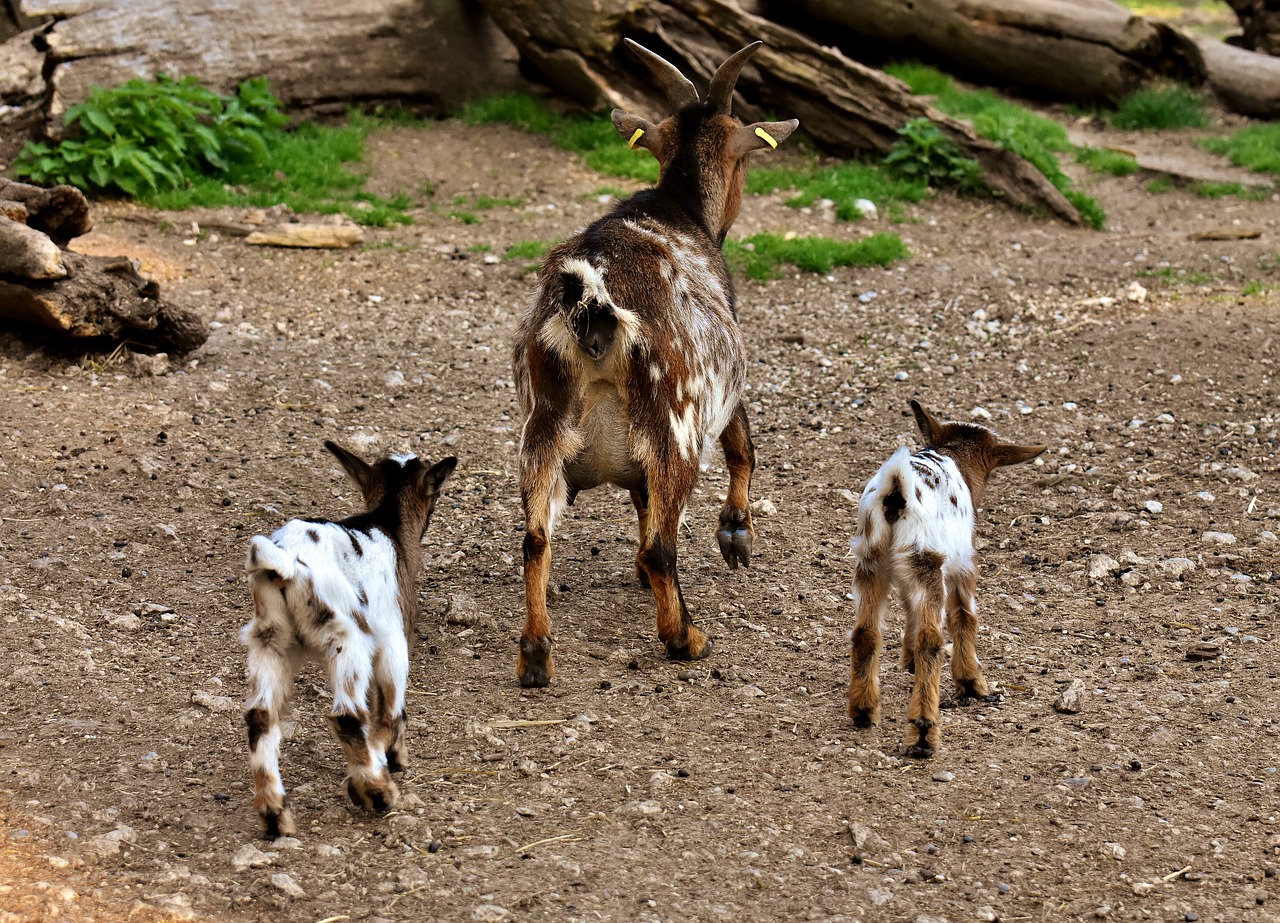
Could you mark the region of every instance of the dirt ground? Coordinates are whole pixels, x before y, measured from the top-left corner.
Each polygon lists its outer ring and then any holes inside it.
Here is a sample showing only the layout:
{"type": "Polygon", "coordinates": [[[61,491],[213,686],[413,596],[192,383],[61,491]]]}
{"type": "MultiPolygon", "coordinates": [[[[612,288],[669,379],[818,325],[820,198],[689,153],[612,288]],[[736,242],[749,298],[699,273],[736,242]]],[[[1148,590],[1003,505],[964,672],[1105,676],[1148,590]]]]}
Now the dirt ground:
{"type": "Polygon", "coordinates": [[[0,920],[439,921],[1004,921],[1072,919],[1262,921],[1280,919],[1278,624],[1280,205],[1144,191],[1149,176],[1083,181],[1111,215],[1107,233],[1072,229],[979,200],[944,197],[907,209],[907,223],[831,224],[828,211],[785,208],[785,196],[749,197],[735,235],[766,229],[851,237],[894,229],[915,254],[899,266],[737,283],[740,317],[751,356],[749,407],[760,462],[753,488],[759,534],[750,570],[727,570],[712,537],[727,475],[714,464],[698,484],[679,551],[684,593],[716,652],[694,666],[669,662],[655,636],[653,600],[633,582],[634,518],[624,493],[603,489],[579,497],[555,538],[552,607],[559,673],[549,690],[521,690],[512,671],[523,610],[510,339],[533,277],[500,255],[517,240],[560,238],[604,211],[601,179],[542,141],[505,128],[445,125],[387,131],[373,138],[374,188],[439,189],[414,226],[370,233],[365,247],[345,252],[271,250],[191,224],[203,218],[103,205],[92,246],[138,256],[174,299],[216,322],[207,346],[164,366],[66,354],[0,333],[0,920]],[[295,839],[260,841],[249,789],[239,628],[252,609],[241,566],[247,539],[296,515],[348,515],[358,498],[321,446],[330,437],[368,455],[390,450],[461,459],[428,535],[410,697],[410,768],[399,811],[365,816],[348,803],[319,673],[304,673],[282,766],[301,831],[295,839]],[[980,654],[1004,701],[943,712],[942,750],[927,763],[900,756],[909,677],[896,666],[900,610],[888,626],[883,725],[858,731],[847,720],[849,541],[860,486],[899,443],[916,441],[906,402],[913,397],[950,418],[986,420],[1009,438],[1051,446],[1038,463],[996,473],[981,513],[980,654]],[[467,226],[445,216],[454,195],[522,197],[467,226]],[[1259,230],[1258,239],[1201,242],[1187,235],[1214,229],[1259,230]],[[1054,707],[1077,680],[1078,712],[1054,707]]]}

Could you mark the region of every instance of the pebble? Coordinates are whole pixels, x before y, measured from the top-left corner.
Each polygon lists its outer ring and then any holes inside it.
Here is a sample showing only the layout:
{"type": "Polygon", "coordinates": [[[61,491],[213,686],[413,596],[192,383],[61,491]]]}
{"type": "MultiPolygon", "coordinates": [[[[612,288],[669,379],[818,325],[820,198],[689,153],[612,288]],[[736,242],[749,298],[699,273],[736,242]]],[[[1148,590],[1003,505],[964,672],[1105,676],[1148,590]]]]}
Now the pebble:
{"type": "Polygon", "coordinates": [[[1104,858],[1111,858],[1119,861],[1124,859],[1127,854],[1125,848],[1118,843],[1110,841],[1102,843],[1100,851],[1104,858]]]}
{"type": "Polygon", "coordinates": [[[987,420],[991,420],[993,415],[983,407],[980,406],[976,406],[970,410],[970,417],[974,419],[987,420]]]}
{"type": "Polygon", "coordinates": [[[1109,555],[1097,554],[1089,557],[1089,579],[1094,580],[1101,580],[1117,572],[1121,566],[1119,561],[1109,555]]]}
{"type": "Polygon", "coordinates": [[[444,614],[446,624],[464,626],[474,626],[483,620],[483,613],[474,597],[463,593],[455,593],[449,595],[446,609],[444,614]]]}
{"type": "Polygon", "coordinates": [[[778,508],[776,504],[771,500],[767,499],[761,499],[751,503],[751,509],[754,514],[762,516],[769,516],[776,515],[778,508]]]}
{"type": "Polygon", "coordinates": [[[909,379],[909,374],[905,371],[900,371],[894,374],[894,381],[905,381],[909,379]]]}
{"type": "Polygon", "coordinates": [[[384,383],[389,387],[400,387],[406,384],[406,378],[403,372],[399,370],[393,370],[384,375],[384,383]]]}
{"type": "Polygon", "coordinates": [[[195,704],[211,711],[224,712],[230,712],[239,710],[240,706],[239,702],[232,697],[215,695],[202,691],[195,691],[191,697],[191,701],[195,704]]]}
{"type": "Polygon", "coordinates": [[[132,827],[122,826],[117,829],[101,835],[90,838],[86,843],[86,847],[91,853],[99,858],[108,858],[118,855],[123,845],[136,842],[137,838],[136,832],[132,827]]]}
{"type": "Polygon", "coordinates": [[[732,694],[735,699],[751,699],[763,697],[766,695],[758,686],[747,684],[733,690],[732,694]]]}
{"type": "Polygon", "coordinates": [[[953,781],[955,777],[953,773],[949,771],[939,771],[932,774],[931,778],[935,781],[944,783],[948,783],[953,781]]]}
{"type": "Polygon", "coordinates": [[[478,923],[503,923],[513,918],[511,912],[502,906],[494,904],[482,904],[473,909],[472,920],[478,923]]]}
{"type": "Polygon", "coordinates": [[[1163,512],[1163,504],[1157,500],[1149,500],[1144,503],[1144,507],[1149,513],[1156,514],[1163,512]]]}
{"type": "Polygon", "coordinates": [[[264,852],[251,844],[246,844],[237,851],[233,858],[233,865],[238,872],[250,868],[258,868],[270,865],[274,860],[275,856],[264,852]]]}
{"type": "Polygon", "coordinates": [[[1201,541],[1203,544],[1224,546],[1231,545],[1236,543],[1236,536],[1230,533],[1215,531],[1206,531],[1201,534],[1201,541]]]}
{"type": "Polygon", "coordinates": [[[1190,661],[1207,661],[1219,658],[1222,654],[1222,649],[1220,645],[1214,642],[1206,641],[1199,641],[1189,647],[1186,653],[1186,659],[1190,661]]]}
{"type": "Polygon", "coordinates": [[[1180,578],[1186,573],[1194,571],[1197,566],[1194,561],[1184,557],[1176,557],[1167,559],[1160,561],[1158,565],[1162,571],[1169,574],[1175,578],[1180,578]]]}
{"type": "Polygon", "coordinates": [[[1072,680],[1068,686],[1061,692],[1053,704],[1054,710],[1066,714],[1078,714],[1084,707],[1087,695],[1084,681],[1078,678],[1072,680]]]}
{"type": "Polygon", "coordinates": [[[270,876],[270,885],[288,897],[301,898],[306,897],[306,893],[288,873],[275,873],[270,876]]]}
{"type": "Polygon", "coordinates": [[[875,220],[878,216],[878,210],[876,204],[871,200],[864,198],[857,198],[854,203],[854,207],[861,213],[862,217],[872,220],[875,220]]]}

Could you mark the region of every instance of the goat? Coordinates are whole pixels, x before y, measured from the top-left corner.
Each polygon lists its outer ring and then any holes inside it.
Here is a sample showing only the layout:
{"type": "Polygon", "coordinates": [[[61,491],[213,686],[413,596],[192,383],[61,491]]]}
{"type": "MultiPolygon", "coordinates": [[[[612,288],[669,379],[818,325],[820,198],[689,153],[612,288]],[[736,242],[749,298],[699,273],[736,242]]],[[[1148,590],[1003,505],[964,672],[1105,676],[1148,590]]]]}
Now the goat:
{"type": "Polygon", "coordinates": [[[347,759],[346,791],[357,806],[380,812],[394,806],[399,792],[389,773],[405,768],[405,693],[409,662],[408,646],[415,630],[417,611],[416,579],[421,561],[421,546],[442,486],[457,464],[452,456],[429,467],[413,455],[393,455],[372,465],[331,441],[324,443],[361,491],[367,512],[341,520],[291,519],[269,537],[256,535],[249,544],[246,567],[255,607],[253,619],[241,629],[241,641],[248,649],[248,693],[244,705],[254,789],[254,804],[269,838],[296,831],[278,767],[283,722],[297,673],[308,658],[322,661],[334,697],[329,724],[347,759]]]}
{"type": "Polygon", "coordinates": [[[630,146],[647,149],[659,162],[659,181],[548,252],[531,305],[522,314],[513,351],[514,376],[524,422],[519,449],[521,493],[525,520],[523,547],[526,612],[516,670],[523,687],[547,686],[554,674],[546,593],[550,570],[550,538],[559,515],[579,492],[607,483],[628,490],[639,519],[638,577],[655,595],[658,634],[672,659],[698,659],[710,653],[711,641],[692,623],[675,571],[677,527],[693,488],[702,455],[718,437],[730,475],[728,498],[720,514],[717,541],[728,566],[749,565],[754,533],[749,506],[749,484],[755,461],[745,406],[746,358],[721,245],[740,208],[749,152],[777,145],[796,129],[798,120],[744,125],[730,113],[734,84],[760,42],[742,48],[717,68],[705,102],[674,65],[628,39],[628,44],[660,82],[675,113],[656,125],[620,109],[612,112],[613,125],[630,146]]]}
{"type": "Polygon", "coordinates": [[[992,431],[980,425],[939,421],[915,400],[909,402],[926,447],[916,453],[901,447],[878,471],[863,491],[851,550],[855,569],[856,624],[853,632],[848,712],[856,727],[867,727],[880,721],[878,671],[882,634],[882,618],[890,589],[897,589],[906,612],[901,664],[914,674],[904,752],[915,758],[930,758],[938,747],[939,693],[944,623],[953,642],[952,669],[957,704],[967,704],[970,699],[994,700],[977,659],[976,569],[974,543],[975,515],[989,476],[996,467],[1028,462],[1047,448],[1004,443],[992,431]]]}

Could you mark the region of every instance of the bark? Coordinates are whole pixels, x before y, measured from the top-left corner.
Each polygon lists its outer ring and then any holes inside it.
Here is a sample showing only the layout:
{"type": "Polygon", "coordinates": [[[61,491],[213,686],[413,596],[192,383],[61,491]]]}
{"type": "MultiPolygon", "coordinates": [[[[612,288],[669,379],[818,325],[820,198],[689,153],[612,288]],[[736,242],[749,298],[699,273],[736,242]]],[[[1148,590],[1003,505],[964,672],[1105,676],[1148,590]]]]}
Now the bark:
{"type": "MultiPolygon", "coordinates": [[[[1226,107],[1244,114],[1269,118],[1280,117],[1280,68],[1275,59],[1187,33],[1166,23],[1144,19],[1108,0],[860,0],[788,0],[787,11],[800,10],[812,28],[839,28],[843,43],[865,49],[870,42],[900,58],[919,57],[984,82],[1014,85],[1024,90],[1079,103],[1112,105],[1157,78],[1167,78],[1211,89],[1226,107]]],[[[766,9],[780,13],[779,0],[767,0],[766,9]]],[[[1274,10],[1278,0],[1258,0],[1274,10]]]]}
{"type": "Polygon", "coordinates": [[[1243,32],[1238,42],[1240,47],[1272,56],[1280,56],[1280,0],[1226,0],[1227,4],[1232,8],[1240,22],[1243,32]]]}
{"type": "Polygon", "coordinates": [[[10,275],[28,279],[41,280],[61,278],[68,274],[62,258],[62,252],[48,236],[8,217],[0,217],[0,275],[10,275]]]}
{"type": "Polygon", "coordinates": [[[749,122],[770,115],[800,118],[802,129],[828,152],[845,156],[861,152],[887,152],[898,139],[897,130],[912,118],[926,117],[937,123],[965,154],[981,163],[989,187],[1015,204],[1048,212],[1072,223],[1080,223],[1078,212],[1040,172],[1017,156],[976,135],[969,126],[941,113],[910,93],[901,82],[815,42],[796,31],[750,13],[724,0],[666,0],[641,4],[620,0],[601,0],[578,19],[548,15],[548,8],[559,9],[554,0],[486,0],[486,7],[530,63],[558,88],[591,108],[611,105],[648,115],[666,114],[665,98],[646,80],[647,72],[620,43],[624,34],[668,58],[698,85],[705,87],[719,64],[732,52],[758,38],[766,43],[739,79],[734,112],[749,122]]]}
{"type": "Polygon", "coordinates": [[[875,42],[900,59],[916,55],[944,64],[945,68],[989,82],[1003,83],[1082,103],[1113,105],[1157,76],[1189,74],[1197,84],[1204,73],[1195,47],[1169,26],[1143,19],[1110,0],[860,0],[790,0],[790,5],[818,22],[841,27],[861,40],[875,42]]]}
{"type": "Polygon", "coordinates": [[[96,257],[67,252],[61,253],[68,275],[63,279],[40,281],[0,275],[0,319],[19,328],[44,330],[87,346],[98,340],[124,341],[165,352],[186,353],[202,345],[208,337],[208,327],[198,315],[162,300],[157,284],[139,275],[129,259],[122,257],[96,257]]]}
{"type": "Polygon", "coordinates": [[[93,225],[87,200],[81,191],[75,187],[63,185],[50,188],[39,187],[13,181],[0,177],[0,203],[9,202],[20,203],[26,210],[25,224],[47,235],[60,245],[91,230],[93,225]]]}
{"type": "Polygon", "coordinates": [[[469,0],[22,0],[21,10],[29,16],[57,20],[47,35],[51,129],[56,132],[67,108],[85,99],[94,85],[112,87],[136,76],[151,76],[161,71],[177,76],[194,75],[219,92],[228,92],[246,78],[266,75],[274,92],[291,108],[341,101],[380,99],[414,99],[440,112],[468,99],[522,86],[512,45],[469,0]]]}

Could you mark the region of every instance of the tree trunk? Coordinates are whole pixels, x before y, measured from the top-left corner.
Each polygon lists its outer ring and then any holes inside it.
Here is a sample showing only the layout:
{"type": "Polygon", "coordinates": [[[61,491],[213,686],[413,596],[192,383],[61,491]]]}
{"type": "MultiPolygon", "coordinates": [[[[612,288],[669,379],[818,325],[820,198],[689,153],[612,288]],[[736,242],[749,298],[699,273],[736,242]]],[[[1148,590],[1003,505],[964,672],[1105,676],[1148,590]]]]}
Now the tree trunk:
{"type": "Polygon", "coordinates": [[[1174,73],[1191,73],[1198,83],[1203,71],[1195,48],[1170,27],[1143,19],[1111,0],[860,0],[790,0],[789,4],[818,22],[839,27],[901,59],[917,56],[943,64],[949,70],[989,82],[1002,83],[1085,104],[1115,104],[1153,78],[1174,73]]]}
{"type": "MultiPolygon", "coordinates": [[[[1166,77],[1194,85],[1208,85],[1228,108],[1246,114],[1271,118],[1280,117],[1280,65],[1269,57],[1233,48],[1215,40],[1190,35],[1166,23],[1143,19],[1111,0],[790,0],[783,9],[780,0],[764,0],[766,8],[782,16],[799,9],[811,29],[836,27],[844,32],[836,40],[865,50],[871,42],[883,59],[887,51],[897,58],[919,57],[984,82],[1011,85],[1058,99],[1090,104],[1114,104],[1154,79],[1166,77]]],[[[1255,0],[1275,9],[1278,0],[1255,0]]]]}
{"type": "Polygon", "coordinates": [[[96,340],[125,341],[161,351],[186,353],[202,345],[208,337],[208,327],[198,315],[161,300],[158,284],[139,275],[128,258],[87,256],[71,252],[62,252],[68,273],[64,279],[44,281],[20,280],[0,275],[0,319],[21,327],[41,329],[89,346],[96,340]]]}
{"type": "Polygon", "coordinates": [[[1225,0],[1235,13],[1241,25],[1243,33],[1238,43],[1242,48],[1273,56],[1280,56],[1280,0],[1225,0]]]}
{"type": "Polygon", "coordinates": [[[85,99],[93,86],[113,87],[135,76],[151,77],[162,71],[176,77],[194,75],[219,92],[227,92],[249,77],[266,75],[273,91],[290,107],[373,99],[416,99],[441,112],[473,97],[523,87],[512,46],[470,0],[22,0],[20,9],[29,16],[57,20],[48,34],[49,124],[56,133],[67,108],[85,99]]]}
{"type": "Polygon", "coordinates": [[[600,0],[578,15],[569,10],[578,0],[486,0],[486,7],[523,54],[553,84],[588,107],[611,105],[651,115],[665,114],[666,100],[645,79],[647,72],[620,43],[624,34],[668,58],[693,80],[705,87],[719,64],[732,52],[758,38],[766,43],[738,80],[735,112],[749,121],[772,115],[800,118],[802,129],[829,152],[845,156],[859,152],[887,152],[899,138],[897,130],[914,117],[928,117],[969,157],[981,163],[989,187],[1015,204],[1048,212],[1072,223],[1080,223],[1079,213],[1039,171],[1017,156],[976,135],[969,126],[943,114],[912,95],[900,81],[848,59],[834,49],[820,46],[796,31],[747,12],[726,0],[662,0],[645,4],[631,0],[600,0]]]}

